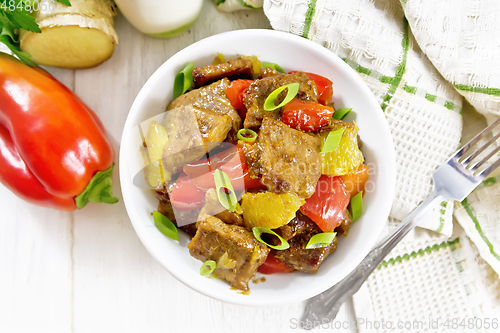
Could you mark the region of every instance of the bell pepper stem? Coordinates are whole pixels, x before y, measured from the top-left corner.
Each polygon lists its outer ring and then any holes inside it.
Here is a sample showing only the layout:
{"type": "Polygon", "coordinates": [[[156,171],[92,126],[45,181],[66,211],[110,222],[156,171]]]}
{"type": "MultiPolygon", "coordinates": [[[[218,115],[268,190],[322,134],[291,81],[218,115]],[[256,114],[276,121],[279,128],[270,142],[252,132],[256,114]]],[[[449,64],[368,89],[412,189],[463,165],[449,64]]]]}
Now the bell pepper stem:
{"type": "Polygon", "coordinates": [[[108,169],[104,171],[100,171],[96,173],[87,186],[84,191],[75,198],[75,201],[78,209],[84,208],[86,204],[90,202],[99,203],[105,203],[112,204],[116,203],[120,200],[112,195],[112,173],[114,166],[114,162],[113,165],[108,169]]]}

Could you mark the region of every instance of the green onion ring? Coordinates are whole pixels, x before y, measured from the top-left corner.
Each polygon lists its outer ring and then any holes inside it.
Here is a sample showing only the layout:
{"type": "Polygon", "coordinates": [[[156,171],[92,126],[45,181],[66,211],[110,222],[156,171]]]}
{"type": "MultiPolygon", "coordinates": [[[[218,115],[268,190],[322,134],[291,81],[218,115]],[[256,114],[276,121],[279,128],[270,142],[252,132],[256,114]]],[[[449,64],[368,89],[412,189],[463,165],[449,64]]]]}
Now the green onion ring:
{"type": "Polygon", "coordinates": [[[323,154],[334,151],[338,148],[341,139],[344,131],[344,127],[342,129],[334,131],[329,132],[322,149],[320,154],[323,154]]]}
{"type": "Polygon", "coordinates": [[[341,108],[337,110],[336,110],[334,114],[333,113],[333,118],[338,120],[342,120],[349,114],[352,109],[353,108],[341,108]]]}
{"type": "Polygon", "coordinates": [[[262,63],[262,67],[265,69],[266,68],[270,68],[275,70],[281,73],[285,73],[285,72],[279,65],[274,63],[270,63],[266,62],[267,63],[262,63]]]}
{"type": "Polygon", "coordinates": [[[246,142],[254,142],[258,136],[256,132],[250,129],[247,129],[243,128],[245,129],[240,129],[237,133],[237,138],[246,142]],[[245,135],[250,135],[250,137],[248,137],[245,135]]]}
{"type": "Polygon", "coordinates": [[[252,231],[256,239],[260,242],[266,245],[271,248],[275,249],[276,250],[285,250],[289,248],[290,247],[289,243],[276,233],[270,229],[269,228],[261,227],[254,227],[253,226],[252,231]],[[262,240],[261,235],[264,233],[266,233],[274,235],[281,241],[281,245],[275,246],[271,245],[262,240]]]}
{"type": "Polygon", "coordinates": [[[171,221],[164,215],[157,211],[153,211],[153,213],[154,223],[158,230],[164,235],[174,240],[178,241],[179,239],[178,232],[177,228],[172,221],[171,221]]]}
{"type": "Polygon", "coordinates": [[[204,262],[200,268],[200,275],[204,276],[208,276],[212,274],[216,267],[216,262],[212,260],[208,260],[204,262]]]}
{"type": "Polygon", "coordinates": [[[305,248],[308,249],[315,249],[324,247],[332,243],[336,235],[336,232],[325,232],[327,233],[323,233],[317,234],[311,237],[305,248]]]}
{"type": "Polygon", "coordinates": [[[216,189],[218,199],[222,206],[228,210],[234,212],[237,206],[238,201],[232,185],[230,180],[227,174],[219,169],[217,169],[214,174],[214,178],[216,189]],[[229,194],[221,192],[221,189],[227,189],[229,192],[229,194]]]}
{"type": "Polygon", "coordinates": [[[264,110],[268,111],[272,111],[281,107],[282,107],[291,101],[297,94],[299,90],[299,83],[292,83],[280,87],[274,90],[266,99],[264,103],[264,110]],[[285,98],[279,105],[275,105],[275,101],[281,92],[288,88],[287,94],[285,98]]]}
{"type": "Polygon", "coordinates": [[[351,207],[352,221],[354,221],[359,218],[362,214],[363,210],[363,206],[362,199],[363,192],[360,192],[352,198],[351,199],[351,207]]]}
{"type": "Polygon", "coordinates": [[[174,99],[180,96],[186,92],[192,85],[194,80],[193,79],[192,71],[194,67],[194,62],[191,62],[178,73],[175,78],[174,82],[173,93],[173,97],[174,99]]]}

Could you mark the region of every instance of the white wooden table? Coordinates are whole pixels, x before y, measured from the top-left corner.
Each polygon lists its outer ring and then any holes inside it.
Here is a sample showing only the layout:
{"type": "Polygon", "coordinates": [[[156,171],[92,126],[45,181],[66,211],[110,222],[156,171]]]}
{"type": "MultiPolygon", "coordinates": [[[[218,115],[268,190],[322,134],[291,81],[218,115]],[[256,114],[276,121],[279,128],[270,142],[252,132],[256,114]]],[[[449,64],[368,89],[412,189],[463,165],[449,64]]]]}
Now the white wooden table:
{"type": "MultiPolygon", "coordinates": [[[[133,230],[122,200],[116,205],[90,204],[83,210],[69,213],[50,210],[25,203],[0,185],[0,333],[37,332],[90,332],[94,333],[135,332],[284,332],[295,331],[304,306],[301,302],[278,307],[250,308],[226,304],[206,297],[188,288],[165,271],[147,252],[133,230]]],[[[152,73],[173,54],[192,43],[208,36],[226,31],[248,28],[271,28],[262,11],[225,14],[217,11],[211,0],[205,0],[201,16],[190,30],[177,38],[163,40],[147,37],[138,32],[121,16],[116,17],[115,26],[121,40],[112,58],[97,68],[77,71],[48,68],[50,72],[83,99],[100,117],[108,131],[117,155],[120,147],[120,139],[127,114],[137,93],[152,73]]],[[[338,320],[352,320],[352,310],[348,306],[339,313],[338,320]]],[[[117,164],[113,177],[115,195],[121,198],[117,164]]]]}

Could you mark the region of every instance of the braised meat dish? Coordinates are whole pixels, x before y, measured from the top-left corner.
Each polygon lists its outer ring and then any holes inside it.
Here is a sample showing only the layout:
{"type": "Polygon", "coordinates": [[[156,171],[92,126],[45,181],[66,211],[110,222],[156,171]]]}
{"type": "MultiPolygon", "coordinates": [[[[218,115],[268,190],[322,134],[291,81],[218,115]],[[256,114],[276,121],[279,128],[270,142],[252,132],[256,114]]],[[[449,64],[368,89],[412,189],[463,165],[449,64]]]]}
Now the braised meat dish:
{"type": "Polygon", "coordinates": [[[144,148],[150,159],[150,165],[146,171],[146,179],[155,189],[159,203],[157,211],[191,238],[188,248],[191,255],[202,263],[201,272],[214,275],[228,282],[231,287],[240,290],[248,290],[248,283],[257,272],[290,274],[294,271],[317,273],[322,263],[337,249],[337,235],[347,235],[350,223],[360,215],[360,204],[369,172],[361,152],[357,125],[341,119],[348,111],[335,109],[332,101],[333,91],[332,82],[318,73],[293,72],[285,73],[279,66],[267,63],[263,65],[256,57],[241,57],[232,61],[219,61],[213,64],[192,69],[190,87],[168,105],[163,123],[151,122],[144,148]]]}

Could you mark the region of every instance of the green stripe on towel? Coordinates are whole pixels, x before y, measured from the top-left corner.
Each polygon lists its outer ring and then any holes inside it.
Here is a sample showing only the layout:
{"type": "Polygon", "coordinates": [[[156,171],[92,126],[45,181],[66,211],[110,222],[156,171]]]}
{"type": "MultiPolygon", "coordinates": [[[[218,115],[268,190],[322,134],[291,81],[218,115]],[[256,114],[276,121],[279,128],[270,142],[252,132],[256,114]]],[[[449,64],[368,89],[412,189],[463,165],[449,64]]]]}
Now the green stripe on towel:
{"type": "Polygon", "coordinates": [[[470,205],[469,205],[467,197],[462,203],[463,206],[474,223],[476,228],[476,229],[483,240],[487,245],[489,249],[491,254],[499,261],[500,261],[500,256],[496,253],[494,248],[490,241],[488,239],[484,234],[477,218],[473,209],[470,205]]]}
{"type": "Polygon", "coordinates": [[[440,222],[439,226],[436,230],[436,232],[440,233],[442,230],[444,226],[445,220],[445,216],[447,204],[447,201],[443,201],[441,204],[440,217],[440,222]]]}
{"type": "Polygon", "coordinates": [[[439,98],[435,95],[432,95],[428,93],[423,89],[416,87],[410,86],[405,83],[404,87],[403,85],[403,90],[404,90],[408,93],[416,95],[422,96],[427,100],[431,102],[435,103],[448,109],[454,111],[459,112],[457,113],[462,114],[462,109],[453,103],[454,102],[447,101],[441,98],[439,98]]]}
{"type": "Polygon", "coordinates": [[[389,103],[393,96],[402,80],[403,74],[405,73],[409,46],[409,25],[405,16],[403,20],[404,35],[402,43],[402,49],[403,47],[402,53],[401,62],[398,68],[397,68],[395,77],[386,95],[383,99],[381,106],[382,110],[385,111],[389,103]]]}
{"type": "Polygon", "coordinates": [[[489,95],[498,96],[500,96],[500,89],[498,88],[479,87],[463,85],[461,84],[454,84],[455,88],[459,90],[477,93],[481,93],[489,95]]]}
{"type": "Polygon", "coordinates": [[[311,25],[315,10],[317,0],[310,0],[308,4],[308,9],[306,13],[303,30],[301,37],[308,38],[309,33],[311,25]]]}
{"type": "Polygon", "coordinates": [[[405,254],[401,256],[397,256],[396,258],[392,258],[388,260],[385,260],[376,268],[380,269],[380,268],[388,266],[389,264],[393,264],[402,262],[403,260],[413,258],[423,254],[438,250],[442,248],[449,247],[453,250],[455,245],[460,242],[460,238],[456,238],[455,240],[450,241],[446,241],[440,244],[436,244],[432,246],[429,246],[424,249],[421,249],[417,251],[413,251],[413,252],[409,254],[405,254]]]}

